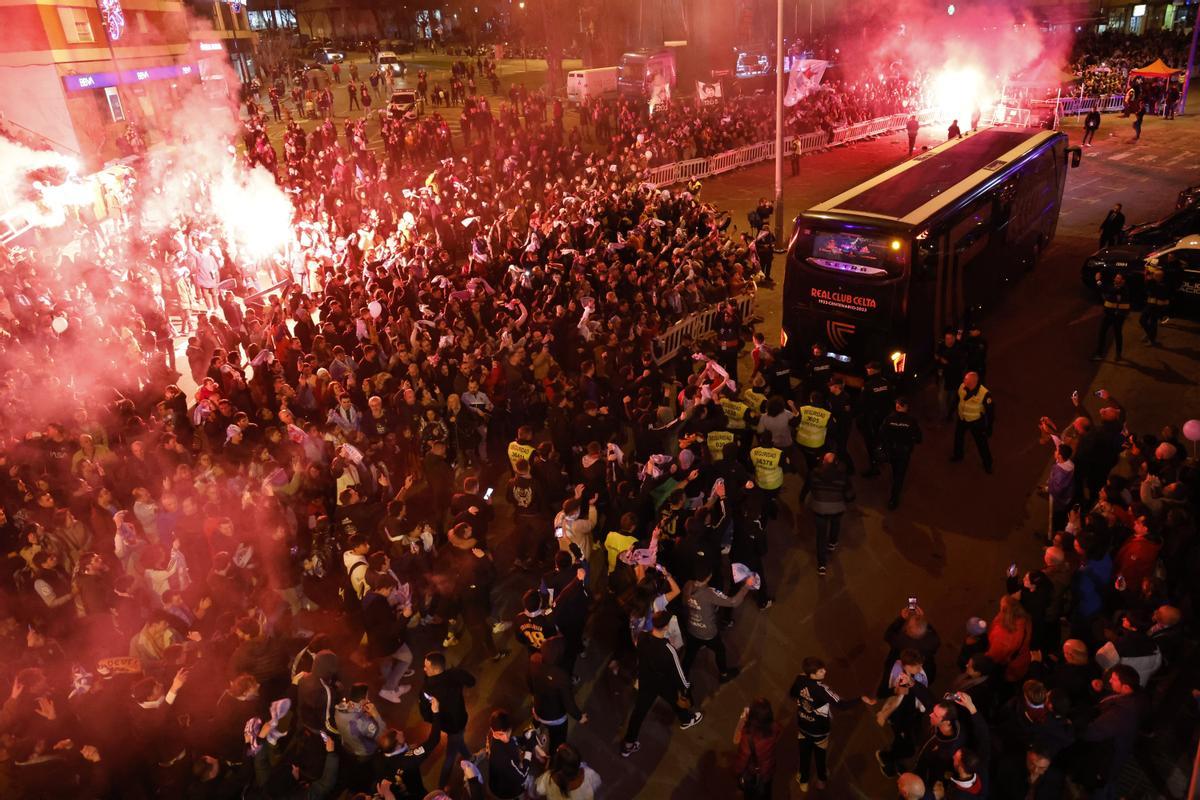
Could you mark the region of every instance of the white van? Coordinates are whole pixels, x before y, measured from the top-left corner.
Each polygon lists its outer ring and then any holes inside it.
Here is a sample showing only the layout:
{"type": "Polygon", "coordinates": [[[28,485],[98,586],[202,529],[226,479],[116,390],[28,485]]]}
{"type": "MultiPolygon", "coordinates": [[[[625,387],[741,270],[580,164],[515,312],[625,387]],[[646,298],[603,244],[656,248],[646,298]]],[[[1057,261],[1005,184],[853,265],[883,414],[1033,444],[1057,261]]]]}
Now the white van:
{"type": "Polygon", "coordinates": [[[595,68],[569,71],[567,78],[567,100],[578,105],[587,99],[616,96],[618,89],[617,81],[619,66],[595,68]]]}

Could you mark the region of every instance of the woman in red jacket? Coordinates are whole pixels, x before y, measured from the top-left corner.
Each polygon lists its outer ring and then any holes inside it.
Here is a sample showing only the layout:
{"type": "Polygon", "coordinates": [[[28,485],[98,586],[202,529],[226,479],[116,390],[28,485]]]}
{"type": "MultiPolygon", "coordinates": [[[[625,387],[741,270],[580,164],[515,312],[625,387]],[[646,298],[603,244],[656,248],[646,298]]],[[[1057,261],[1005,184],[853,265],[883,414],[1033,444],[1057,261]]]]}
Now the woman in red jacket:
{"type": "Polygon", "coordinates": [[[1030,642],[1032,627],[1030,617],[1021,605],[1018,599],[1012,595],[1005,595],[1001,600],[1000,609],[993,621],[988,633],[989,646],[986,655],[996,664],[1005,668],[1005,681],[1016,682],[1023,679],[1028,669],[1030,661],[1030,642]]]}
{"type": "Polygon", "coordinates": [[[782,734],[782,728],[774,719],[773,710],[769,699],[758,697],[742,713],[734,738],[737,749],[734,765],[739,787],[745,800],[768,800],[772,795],[772,784],[776,763],[776,747],[782,734]]]}

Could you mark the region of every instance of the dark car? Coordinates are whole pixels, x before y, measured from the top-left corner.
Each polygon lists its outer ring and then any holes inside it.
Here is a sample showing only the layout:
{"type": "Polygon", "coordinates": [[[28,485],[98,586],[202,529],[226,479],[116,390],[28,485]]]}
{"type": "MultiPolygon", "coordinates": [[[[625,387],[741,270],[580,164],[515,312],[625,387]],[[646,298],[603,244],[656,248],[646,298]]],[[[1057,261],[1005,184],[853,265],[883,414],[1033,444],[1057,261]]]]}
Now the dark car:
{"type": "Polygon", "coordinates": [[[1179,209],[1156,221],[1132,226],[1125,230],[1123,240],[1126,244],[1145,245],[1156,248],[1171,244],[1186,236],[1200,232],[1200,204],[1179,209]]]}
{"type": "Polygon", "coordinates": [[[1081,271],[1081,280],[1089,290],[1097,292],[1096,277],[1099,273],[1102,285],[1108,286],[1117,275],[1123,276],[1129,289],[1131,301],[1137,307],[1144,302],[1145,268],[1152,266],[1163,270],[1165,280],[1175,291],[1175,307],[1193,310],[1200,305],[1200,236],[1188,236],[1163,247],[1157,248],[1141,245],[1121,245],[1102,249],[1088,258],[1081,271]]]}
{"type": "Polygon", "coordinates": [[[1176,209],[1183,209],[1200,204],[1200,184],[1183,189],[1178,195],[1176,209]]]}

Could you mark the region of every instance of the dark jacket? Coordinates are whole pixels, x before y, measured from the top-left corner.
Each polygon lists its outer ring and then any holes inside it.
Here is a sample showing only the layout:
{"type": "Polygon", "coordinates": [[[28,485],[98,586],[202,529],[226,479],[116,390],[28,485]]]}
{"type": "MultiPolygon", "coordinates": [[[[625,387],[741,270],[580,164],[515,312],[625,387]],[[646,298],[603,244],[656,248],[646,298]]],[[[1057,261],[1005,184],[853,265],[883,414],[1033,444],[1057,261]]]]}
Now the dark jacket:
{"type": "Polygon", "coordinates": [[[372,763],[376,781],[389,780],[393,782],[393,792],[398,800],[424,800],[427,793],[421,774],[421,768],[437,746],[442,733],[436,723],[431,726],[430,731],[424,742],[414,747],[406,745],[398,750],[388,753],[381,751],[375,753],[372,763]]]}
{"type": "Polygon", "coordinates": [[[368,654],[373,658],[382,658],[390,655],[404,645],[407,628],[406,622],[398,616],[386,597],[374,591],[368,591],[362,600],[363,612],[363,621],[368,641],[368,654]]]}
{"type": "Polygon", "coordinates": [[[815,469],[809,479],[810,498],[809,503],[810,509],[817,514],[840,514],[845,512],[848,502],[854,498],[849,477],[845,467],[839,461],[831,464],[823,463],[815,469]]]}
{"type": "Polygon", "coordinates": [[[340,699],[335,684],[335,677],[338,667],[337,655],[327,649],[314,654],[313,669],[300,678],[297,687],[298,716],[301,723],[312,730],[323,730],[331,734],[336,734],[337,730],[333,720],[335,706],[340,699]]]}
{"type": "Polygon", "coordinates": [[[465,670],[456,667],[447,669],[439,674],[426,677],[420,707],[423,718],[437,724],[441,729],[449,734],[461,733],[465,729],[468,719],[468,714],[462,690],[475,686],[476,678],[465,670]],[[435,716],[432,712],[429,703],[430,697],[438,699],[439,711],[435,716]]]}

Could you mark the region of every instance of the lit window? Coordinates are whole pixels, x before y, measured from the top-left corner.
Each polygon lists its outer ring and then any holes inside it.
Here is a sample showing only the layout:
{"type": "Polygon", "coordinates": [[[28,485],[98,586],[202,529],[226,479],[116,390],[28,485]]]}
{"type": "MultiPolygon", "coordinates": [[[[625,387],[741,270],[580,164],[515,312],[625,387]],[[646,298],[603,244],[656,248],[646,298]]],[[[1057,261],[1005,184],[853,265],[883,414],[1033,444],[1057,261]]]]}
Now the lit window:
{"type": "Polygon", "coordinates": [[[67,43],[91,43],[95,41],[86,8],[60,7],[58,11],[67,43]]]}
{"type": "Polygon", "coordinates": [[[1145,15],[1147,6],[1144,4],[1139,4],[1134,6],[1132,16],[1136,18],[1137,17],[1141,17],[1145,15]]]}

